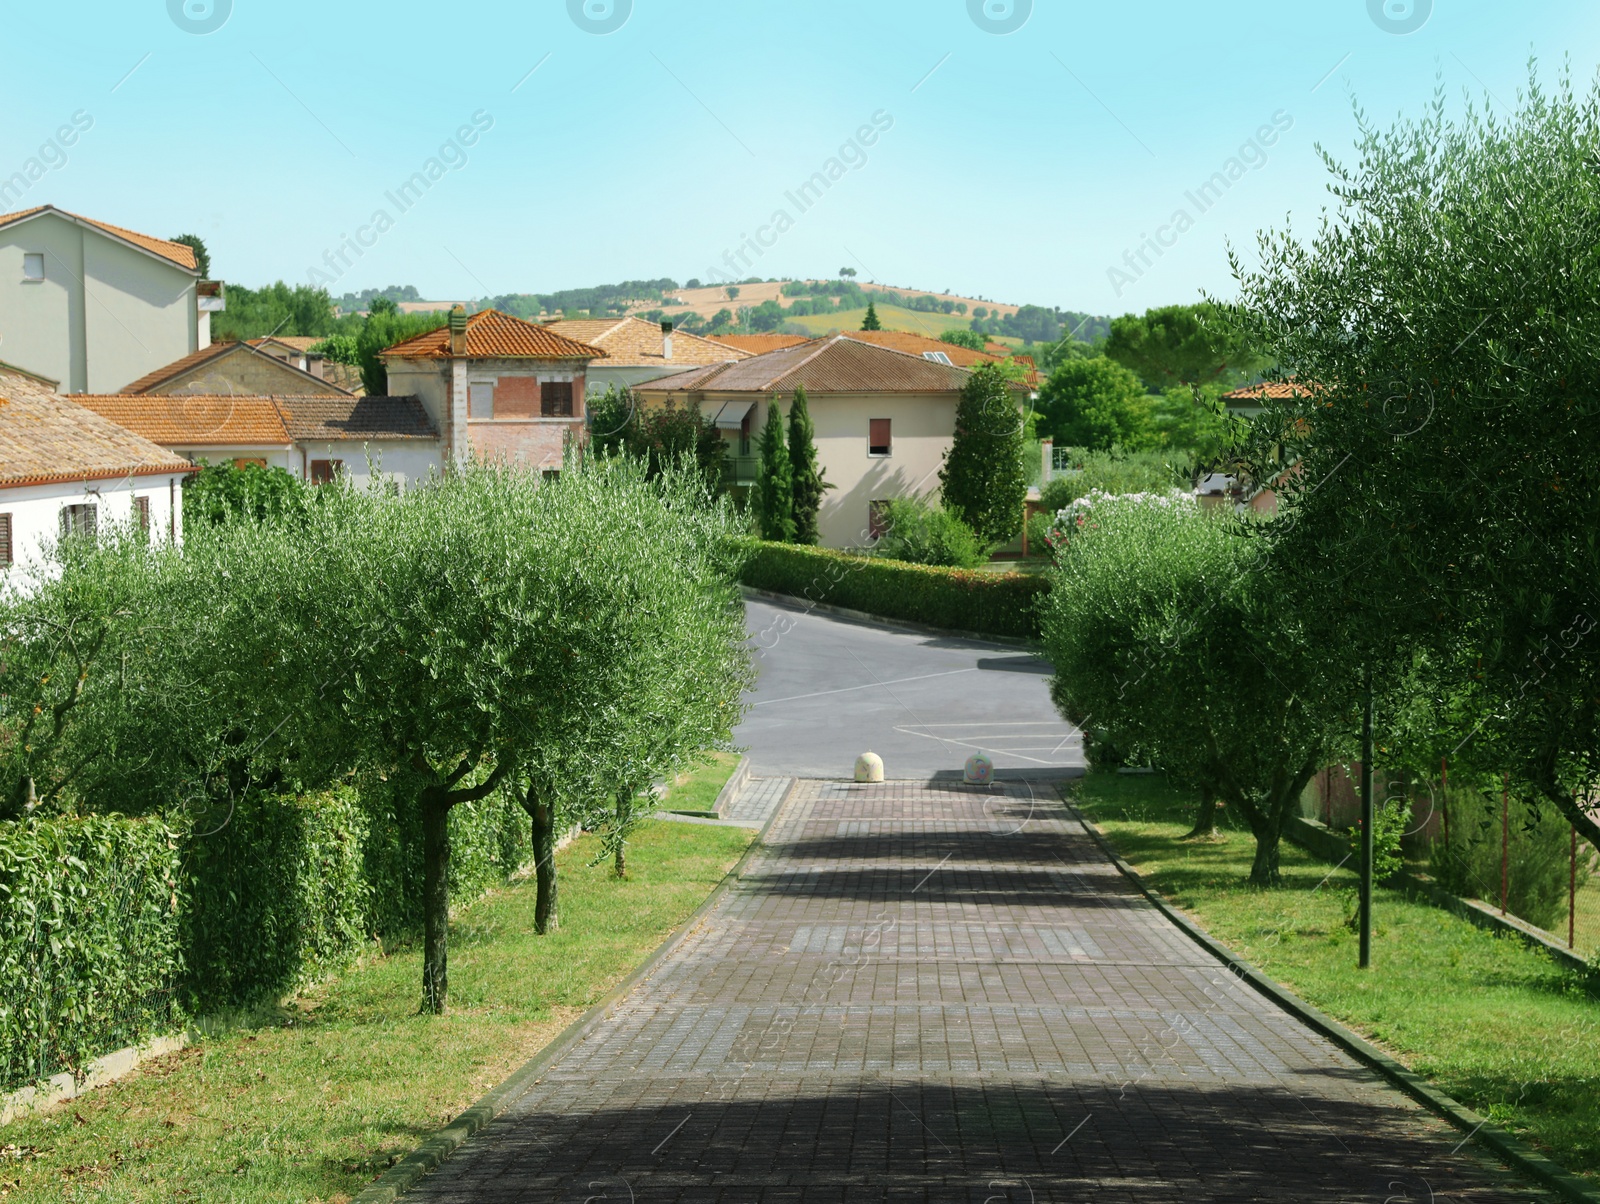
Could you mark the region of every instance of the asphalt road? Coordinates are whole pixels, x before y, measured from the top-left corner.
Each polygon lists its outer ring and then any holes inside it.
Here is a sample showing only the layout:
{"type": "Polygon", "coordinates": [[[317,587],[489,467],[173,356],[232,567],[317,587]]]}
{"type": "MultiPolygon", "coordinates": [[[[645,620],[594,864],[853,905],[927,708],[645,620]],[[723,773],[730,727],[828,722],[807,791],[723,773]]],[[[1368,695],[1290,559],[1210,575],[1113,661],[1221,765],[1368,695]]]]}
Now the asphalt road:
{"type": "Polygon", "coordinates": [[[858,754],[870,750],[883,758],[888,779],[926,779],[941,771],[959,771],[970,754],[980,750],[990,754],[999,770],[1032,771],[1082,767],[1081,741],[1075,729],[1059,717],[1048,696],[1049,664],[1017,648],[974,640],[924,635],[750,599],[745,610],[760,677],[748,700],[751,706],[734,739],[747,750],[757,776],[849,777],[858,754]]]}

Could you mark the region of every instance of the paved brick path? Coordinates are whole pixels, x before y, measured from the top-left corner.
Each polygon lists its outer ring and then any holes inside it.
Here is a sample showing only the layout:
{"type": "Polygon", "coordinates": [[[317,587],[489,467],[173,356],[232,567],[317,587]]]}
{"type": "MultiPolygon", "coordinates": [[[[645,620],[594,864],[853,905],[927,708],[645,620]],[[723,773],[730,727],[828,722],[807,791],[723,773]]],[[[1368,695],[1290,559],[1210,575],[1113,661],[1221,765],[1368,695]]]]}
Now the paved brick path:
{"type": "Polygon", "coordinates": [[[407,1199],[484,1204],[535,1201],[1140,1201],[1487,1201],[1534,1198],[1460,1142],[1462,1136],[1231,977],[1129,888],[1059,803],[1016,783],[990,792],[906,782],[871,786],[801,780],[789,791],[763,852],[702,925],[583,1042],[407,1199]]]}

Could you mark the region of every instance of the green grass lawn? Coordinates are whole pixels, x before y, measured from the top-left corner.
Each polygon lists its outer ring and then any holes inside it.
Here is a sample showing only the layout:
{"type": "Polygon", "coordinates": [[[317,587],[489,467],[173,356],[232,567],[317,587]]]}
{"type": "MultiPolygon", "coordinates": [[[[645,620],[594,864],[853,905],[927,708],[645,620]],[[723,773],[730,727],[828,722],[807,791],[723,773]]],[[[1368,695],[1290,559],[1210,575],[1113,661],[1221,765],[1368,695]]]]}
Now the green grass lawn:
{"type": "Polygon", "coordinates": [[[1580,977],[1511,937],[1487,932],[1432,906],[1380,888],[1374,897],[1373,969],[1358,971],[1356,934],[1346,923],[1354,913],[1355,874],[1328,866],[1286,842],[1283,855],[1284,887],[1267,891],[1245,885],[1254,843],[1247,831],[1228,831],[1217,841],[1183,841],[1192,821],[1193,802],[1156,777],[1093,773],[1077,785],[1077,801],[1153,888],[1186,910],[1216,938],[1315,1006],[1346,1023],[1462,1102],[1529,1140],[1569,1169],[1600,1182],[1600,1002],[1580,977]]]}
{"type": "Polygon", "coordinates": [[[651,821],[630,842],[627,880],[609,878],[609,862],[591,868],[599,840],[586,835],[560,853],[562,928],[542,938],[533,935],[534,886],[521,879],[465,908],[451,922],[450,1011],[443,1017],[419,1016],[420,946],[372,951],[343,975],[48,1114],[22,1118],[0,1131],[0,1198],[11,1204],[53,1201],[344,1201],[534,1054],[637,965],[692,913],[745,850],[755,834],[748,829],[651,821]]]}
{"type": "Polygon", "coordinates": [[[677,776],[660,806],[675,811],[710,811],[719,793],[735,770],[740,759],[739,754],[718,752],[709,754],[706,763],[677,776]]]}
{"type": "MultiPolygon", "coordinates": [[[[890,305],[876,305],[876,312],[884,329],[912,332],[936,339],[945,330],[970,328],[970,316],[921,312],[890,305]]],[[[859,330],[866,313],[866,307],[827,314],[815,314],[796,317],[785,317],[785,321],[803,326],[814,334],[823,334],[833,330],[849,332],[859,330]]]]}

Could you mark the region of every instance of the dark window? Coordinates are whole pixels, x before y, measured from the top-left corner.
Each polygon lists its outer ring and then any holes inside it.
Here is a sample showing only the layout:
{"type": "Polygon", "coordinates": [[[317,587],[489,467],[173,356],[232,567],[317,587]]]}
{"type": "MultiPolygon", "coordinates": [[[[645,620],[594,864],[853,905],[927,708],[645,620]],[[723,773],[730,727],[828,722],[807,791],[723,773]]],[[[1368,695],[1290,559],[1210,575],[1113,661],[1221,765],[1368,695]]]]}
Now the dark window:
{"type": "Polygon", "coordinates": [[[889,456],[891,451],[891,419],[869,419],[869,440],[868,455],[873,456],[889,456]]]}
{"type": "Polygon", "coordinates": [[[150,501],[148,497],[138,495],[134,500],[134,515],[141,533],[148,537],[150,527],[150,501]]]}
{"type": "Polygon", "coordinates": [[[876,540],[888,532],[888,500],[874,500],[869,503],[868,533],[869,539],[876,540]]]}
{"type": "Polygon", "coordinates": [[[65,505],[61,511],[61,533],[63,538],[72,535],[95,536],[97,529],[97,504],[93,503],[65,505]]]}
{"type": "Polygon", "coordinates": [[[571,382],[548,382],[541,383],[541,417],[573,417],[573,386],[571,382]]]}
{"type": "Polygon", "coordinates": [[[739,455],[744,456],[751,455],[751,416],[754,412],[753,406],[741,421],[739,443],[739,455]]]}
{"type": "Polygon", "coordinates": [[[342,466],[342,461],[329,459],[319,459],[310,461],[310,477],[312,485],[321,485],[331,483],[342,466]]]}
{"type": "Polygon", "coordinates": [[[559,479],[561,474],[561,469],[548,468],[541,471],[541,478],[545,481],[555,481],[559,479]]]}
{"type": "Polygon", "coordinates": [[[0,567],[8,566],[13,563],[12,518],[11,513],[2,513],[0,517],[0,567]]]}

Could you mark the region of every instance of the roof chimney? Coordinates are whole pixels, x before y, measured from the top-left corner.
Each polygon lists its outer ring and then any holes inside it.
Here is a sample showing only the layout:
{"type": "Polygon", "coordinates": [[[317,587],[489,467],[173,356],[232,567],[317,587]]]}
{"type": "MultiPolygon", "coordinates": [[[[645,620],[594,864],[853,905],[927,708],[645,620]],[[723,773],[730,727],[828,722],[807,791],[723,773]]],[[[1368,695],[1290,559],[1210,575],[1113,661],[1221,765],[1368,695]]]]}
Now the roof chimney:
{"type": "Polygon", "coordinates": [[[307,355],[305,362],[305,370],[311,375],[319,379],[325,379],[325,358],[320,355],[307,355]]]}
{"type": "Polygon", "coordinates": [[[467,353],[467,314],[462,304],[457,304],[450,309],[448,321],[450,354],[454,357],[465,357],[467,353]]]}
{"type": "Polygon", "coordinates": [[[672,339],[674,324],[672,320],[662,320],[660,324],[662,335],[662,347],[664,360],[670,361],[672,357],[672,339]]]}

